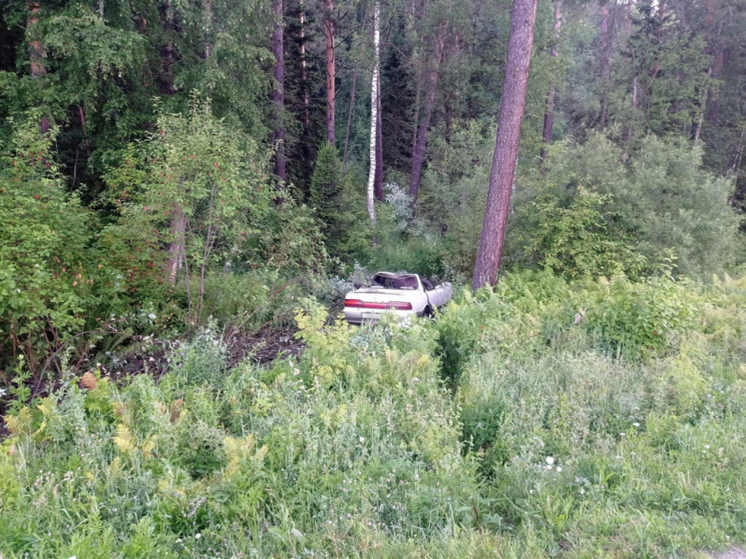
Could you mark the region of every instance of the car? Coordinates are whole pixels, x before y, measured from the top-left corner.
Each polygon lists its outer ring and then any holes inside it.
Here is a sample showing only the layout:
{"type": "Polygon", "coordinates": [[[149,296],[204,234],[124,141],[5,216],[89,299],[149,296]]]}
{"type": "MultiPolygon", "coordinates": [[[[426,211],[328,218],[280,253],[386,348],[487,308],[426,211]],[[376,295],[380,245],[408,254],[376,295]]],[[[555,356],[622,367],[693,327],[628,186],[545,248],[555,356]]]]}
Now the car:
{"type": "Polygon", "coordinates": [[[385,313],[390,312],[401,318],[412,316],[431,316],[436,308],[443,306],[450,301],[453,295],[453,289],[449,282],[433,284],[430,280],[417,274],[403,273],[379,272],[372,276],[368,286],[358,288],[348,293],[345,298],[344,315],[348,323],[353,324],[380,320],[385,313]]]}

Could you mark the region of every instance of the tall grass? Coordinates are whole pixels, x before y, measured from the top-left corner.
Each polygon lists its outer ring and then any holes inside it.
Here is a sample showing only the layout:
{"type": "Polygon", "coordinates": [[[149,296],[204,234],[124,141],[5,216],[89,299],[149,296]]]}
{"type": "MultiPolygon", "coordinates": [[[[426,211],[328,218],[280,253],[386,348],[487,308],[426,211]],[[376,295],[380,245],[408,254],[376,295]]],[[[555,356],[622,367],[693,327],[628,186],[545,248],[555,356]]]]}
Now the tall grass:
{"type": "Polygon", "coordinates": [[[225,344],[208,330],[177,351],[171,371],[158,383],[143,374],[120,388],[95,370],[81,378],[69,378],[57,393],[5,419],[13,435],[0,444],[0,552],[6,557],[565,557],[687,557],[700,550],[746,540],[745,406],[746,394],[745,282],[726,279],[708,288],[668,281],[569,284],[541,273],[506,277],[495,292],[463,293],[437,320],[350,329],[345,324],[325,324],[326,310],[310,303],[296,318],[307,349],[300,358],[284,358],[263,369],[246,362],[229,371],[225,344]]]}

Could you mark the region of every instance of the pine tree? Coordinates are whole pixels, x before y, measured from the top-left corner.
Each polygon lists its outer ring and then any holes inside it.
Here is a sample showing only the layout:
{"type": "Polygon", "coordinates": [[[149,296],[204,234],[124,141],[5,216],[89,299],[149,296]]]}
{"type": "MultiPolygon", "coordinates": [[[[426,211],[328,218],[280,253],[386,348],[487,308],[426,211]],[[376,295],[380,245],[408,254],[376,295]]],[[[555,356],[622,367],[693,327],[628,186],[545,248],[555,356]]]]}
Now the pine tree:
{"type": "Polygon", "coordinates": [[[336,148],[327,142],[320,150],[311,180],[310,200],[311,206],[315,208],[317,215],[322,222],[322,231],[329,246],[333,245],[340,240],[341,232],[341,163],[336,148]]]}

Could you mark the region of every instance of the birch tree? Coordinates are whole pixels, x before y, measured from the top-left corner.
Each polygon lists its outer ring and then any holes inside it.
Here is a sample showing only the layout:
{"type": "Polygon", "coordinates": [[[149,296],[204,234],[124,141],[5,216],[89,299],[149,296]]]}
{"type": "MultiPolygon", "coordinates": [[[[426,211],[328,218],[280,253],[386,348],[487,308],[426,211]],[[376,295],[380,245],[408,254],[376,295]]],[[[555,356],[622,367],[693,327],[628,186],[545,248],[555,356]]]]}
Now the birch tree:
{"type": "Polygon", "coordinates": [[[378,130],[380,120],[378,116],[379,108],[379,102],[380,56],[380,4],[379,0],[375,0],[373,19],[374,34],[373,32],[375,57],[372,76],[371,93],[371,115],[370,138],[370,165],[367,189],[367,207],[369,216],[372,224],[376,224],[375,203],[375,187],[377,156],[376,149],[378,130]]]}

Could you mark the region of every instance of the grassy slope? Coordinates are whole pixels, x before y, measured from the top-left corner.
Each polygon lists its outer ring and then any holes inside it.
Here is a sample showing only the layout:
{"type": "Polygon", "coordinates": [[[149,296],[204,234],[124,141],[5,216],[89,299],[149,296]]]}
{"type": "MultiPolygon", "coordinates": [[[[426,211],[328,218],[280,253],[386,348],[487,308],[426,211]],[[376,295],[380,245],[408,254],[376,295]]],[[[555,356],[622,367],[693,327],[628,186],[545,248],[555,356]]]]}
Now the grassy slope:
{"type": "Polygon", "coordinates": [[[298,321],[309,348],[302,357],[276,361],[270,371],[245,363],[227,372],[225,347],[207,332],[180,350],[172,370],[159,385],[142,375],[121,390],[102,378],[72,379],[58,394],[8,420],[15,435],[0,445],[0,552],[6,557],[234,557],[266,556],[399,557],[421,556],[584,557],[687,557],[701,549],[746,540],[746,444],[746,369],[741,364],[746,347],[743,282],[727,281],[711,289],[659,280],[638,284],[620,282],[569,286],[544,274],[506,277],[495,294],[463,295],[438,321],[350,330],[344,324],[322,330],[324,311],[312,306],[298,321]]]}

